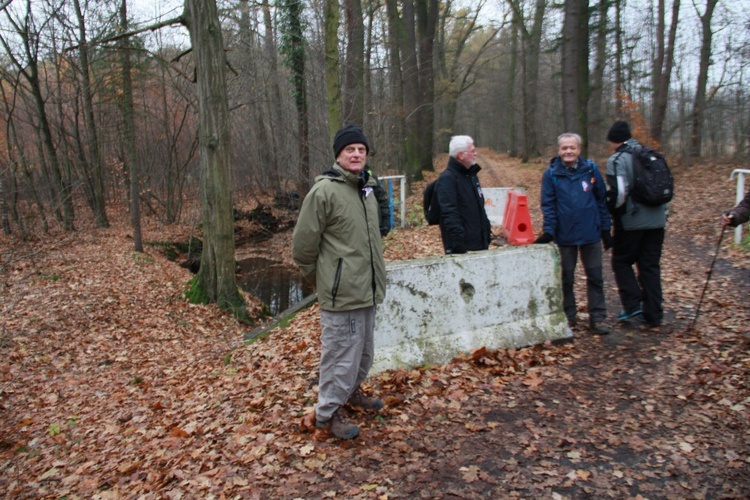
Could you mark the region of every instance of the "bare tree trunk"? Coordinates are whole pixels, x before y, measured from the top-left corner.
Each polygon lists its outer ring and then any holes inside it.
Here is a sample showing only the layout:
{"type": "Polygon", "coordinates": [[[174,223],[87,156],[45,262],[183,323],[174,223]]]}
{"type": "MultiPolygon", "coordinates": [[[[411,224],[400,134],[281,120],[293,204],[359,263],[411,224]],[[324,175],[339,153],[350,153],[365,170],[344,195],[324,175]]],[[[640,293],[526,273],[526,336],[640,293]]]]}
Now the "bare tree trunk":
{"type": "MultiPolygon", "coordinates": [[[[266,52],[266,62],[269,73],[269,85],[266,90],[270,95],[268,109],[271,131],[275,128],[280,128],[283,118],[282,100],[277,60],[278,55],[277,48],[274,38],[274,29],[270,6],[267,0],[262,3],[265,31],[265,39],[264,48],[266,52]]],[[[285,148],[279,147],[279,143],[283,140],[278,133],[270,133],[272,148],[272,186],[278,193],[281,189],[280,172],[282,164],[287,164],[280,157],[280,151],[285,148]]]]}
{"type": "Polygon", "coordinates": [[[599,2],[594,44],[595,50],[595,58],[594,67],[591,76],[589,108],[589,133],[600,134],[605,126],[604,122],[603,103],[604,73],[607,60],[607,46],[609,30],[608,21],[608,13],[611,0],[600,0],[599,2]]]}
{"type": "MultiPolygon", "coordinates": [[[[14,118],[15,103],[12,104],[6,92],[6,86],[0,83],[0,94],[2,97],[7,124],[5,128],[6,134],[6,142],[8,161],[14,164],[20,164],[25,177],[29,180],[28,185],[34,205],[38,208],[40,218],[42,222],[42,229],[45,234],[49,232],[49,227],[47,218],[44,207],[35,184],[31,180],[31,174],[28,168],[24,151],[19,139],[14,118]]],[[[11,207],[16,221],[23,236],[26,236],[26,231],[22,216],[18,213],[16,196],[17,190],[16,167],[13,170],[13,188],[14,201],[11,207]]],[[[16,79],[12,84],[15,93],[20,82],[16,79]]]]}
{"type": "Polygon", "coordinates": [[[712,14],[719,0],[708,0],[704,14],[700,16],[702,28],[702,41],[700,53],[700,59],[698,76],[692,116],[692,125],[690,151],[691,157],[698,157],[701,153],[703,131],[702,130],[706,99],[706,91],[708,79],[708,71],[711,63],[712,41],[713,33],[711,29],[712,14]]]}
{"type": "MultiPolygon", "coordinates": [[[[388,37],[387,46],[390,63],[389,75],[392,92],[392,99],[395,109],[394,124],[390,142],[395,145],[396,155],[396,165],[402,165],[406,161],[405,118],[404,86],[401,55],[402,45],[406,39],[402,21],[399,14],[396,0],[385,0],[388,22],[388,37]]],[[[412,176],[410,169],[404,169],[410,184],[412,176]]]]}
{"type": "Polygon", "coordinates": [[[571,0],[565,2],[564,7],[563,37],[562,42],[562,85],[563,123],[566,131],[579,133],[583,139],[583,153],[586,154],[588,121],[587,109],[588,101],[588,2],[584,0],[571,0]]]}
{"type": "Polygon", "coordinates": [[[615,0],[615,88],[615,92],[617,104],[616,108],[618,113],[622,112],[623,108],[624,77],[623,66],[623,54],[624,56],[623,45],[622,16],[622,0],[615,0]]]}
{"type": "Polygon", "coordinates": [[[365,91],[364,84],[364,29],[361,0],[344,0],[346,19],[346,29],[348,42],[347,46],[345,67],[344,104],[343,118],[348,123],[354,123],[362,126],[364,121],[364,95],[365,91]]]}
{"type": "Polygon", "coordinates": [[[245,304],[236,284],[235,273],[233,216],[230,180],[230,139],[228,101],[225,73],[226,63],[221,26],[215,0],[186,0],[183,20],[189,30],[195,62],[198,91],[200,134],[201,191],[203,234],[203,247],[199,272],[195,277],[189,295],[194,302],[212,302],[233,312],[237,317],[246,318],[245,304]]]}
{"type": "Polygon", "coordinates": [[[439,0],[415,0],[418,39],[419,87],[419,106],[416,111],[418,118],[418,157],[421,170],[434,171],[434,166],[432,160],[433,154],[435,102],[433,53],[439,10],[439,0]]]}
{"type": "Polygon", "coordinates": [[[414,0],[403,0],[403,20],[401,20],[404,37],[401,44],[402,54],[402,77],[404,92],[404,137],[406,153],[406,163],[407,175],[410,179],[419,180],[423,178],[419,144],[420,137],[419,132],[420,123],[419,119],[420,105],[419,64],[414,0]]]}
{"type": "Polygon", "coordinates": [[[509,115],[508,124],[509,128],[508,137],[508,153],[512,158],[518,155],[516,126],[515,84],[518,61],[519,47],[523,50],[519,40],[522,32],[523,18],[522,12],[514,9],[512,13],[511,30],[510,65],[506,76],[507,78],[506,88],[509,107],[509,115]]]}
{"type": "Polygon", "coordinates": [[[672,9],[672,23],[670,27],[669,36],[666,49],[664,46],[664,0],[659,0],[660,31],[657,39],[660,54],[654,67],[655,81],[655,91],[651,127],[651,137],[655,143],[661,143],[668,102],[669,90],[674,62],[674,55],[678,23],[680,4],[680,0],[673,0],[672,9]]]}
{"type": "Polygon", "coordinates": [[[329,118],[329,128],[330,140],[332,141],[337,130],[343,126],[343,118],[341,88],[339,70],[339,51],[338,47],[339,39],[338,31],[339,27],[339,5],[338,0],[325,0],[325,36],[324,41],[326,62],[325,66],[326,70],[326,78],[329,118]]]}
{"type": "Polygon", "coordinates": [[[537,115],[540,49],[544,18],[546,7],[546,0],[536,0],[535,11],[532,27],[529,32],[524,25],[521,32],[523,45],[522,56],[522,84],[523,110],[522,117],[524,140],[523,145],[522,159],[525,163],[532,157],[540,156],[537,141],[537,115]]]}
{"type": "Polygon", "coordinates": [[[302,22],[303,4],[297,0],[282,0],[282,10],[283,24],[282,28],[286,34],[287,42],[282,48],[282,52],[286,57],[286,62],[291,72],[292,89],[298,121],[298,134],[300,163],[299,170],[299,188],[301,199],[306,195],[310,187],[310,161],[307,88],[306,83],[305,54],[302,22]]]}
{"type": "Polygon", "coordinates": [[[96,227],[108,227],[109,223],[106,214],[101,156],[97,129],[94,114],[88,47],[86,31],[86,22],[78,0],[73,0],[78,22],[79,37],[78,41],[79,63],[80,67],[84,113],[84,120],[88,134],[90,162],[88,162],[87,177],[91,179],[91,190],[94,216],[96,227]]]}
{"type": "MultiPolygon", "coordinates": [[[[126,169],[130,175],[130,219],[134,242],[134,251],[143,252],[140,209],[140,170],[137,155],[137,149],[135,135],[135,129],[132,79],[131,70],[130,37],[124,37],[120,45],[121,69],[122,82],[123,86],[122,93],[122,114],[124,125],[124,160],[126,169]]],[[[120,26],[126,34],[129,29],[127,15],[127,0],[122,0],[120,8],[120,26]]]]}

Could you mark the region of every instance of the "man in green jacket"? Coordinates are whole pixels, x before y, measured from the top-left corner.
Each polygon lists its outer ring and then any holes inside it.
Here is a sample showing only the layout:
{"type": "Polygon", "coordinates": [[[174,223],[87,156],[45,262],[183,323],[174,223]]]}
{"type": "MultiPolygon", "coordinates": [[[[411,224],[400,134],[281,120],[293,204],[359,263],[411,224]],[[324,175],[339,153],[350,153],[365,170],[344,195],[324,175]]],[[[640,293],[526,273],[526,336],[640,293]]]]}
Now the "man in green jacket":
{"type": "Polygon", "coordinates": [[[306,279],[315,281],[321,313],[321,356],[319,368],[319,390],[316,408],[316,426],[327,429],[338,438],[352,439],[361,433],[357,426],[346,421],[338,410],[345,404],[376,411],[382,408],[381,399],[363,396],[359,388],[367,376],[372,365],[374,353],[374,323],[377,304],[383,301],[385,294],[385,269],[379,228],[378,203],[373,190],[376,183],[365,170],[369,144],[361,129],[351,125],[338,130],[334,139],[333,150],[336,161],[332,168],[315,179],[315,183],[303,202],[293,237],[293,257],[306,279]]]}

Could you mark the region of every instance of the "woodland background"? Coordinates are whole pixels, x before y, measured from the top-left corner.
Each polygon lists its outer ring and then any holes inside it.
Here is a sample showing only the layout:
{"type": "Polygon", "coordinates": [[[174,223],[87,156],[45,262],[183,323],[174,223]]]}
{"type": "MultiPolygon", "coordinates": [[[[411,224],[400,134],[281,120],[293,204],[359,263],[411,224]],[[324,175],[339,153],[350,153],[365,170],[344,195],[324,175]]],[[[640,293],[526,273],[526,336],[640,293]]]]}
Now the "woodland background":
{"type": "Polygon", "coordinates": [[[223,51],[215,44],[205,50],[220,62],[209,73],[227,73],[207,108],[223,100],[228,108],[227,175],[235,205],[259,195],[304,194],[313,176],[331,163],[331,136],[343,123],[361,124],[372,144],[371,164],[379,174],[405,174],[411,183],[433,168],[433,155],[446,150],[450,134],[471,134],[479,145],[528,159],[553,155],[556,136],[564,130],[582,134],[589,155],[603,162],[606,129],[617,118],[631,121],[637,137],[690,164],[693,157],[746,159],[749,155],[750,101],[747,84],[750,68],[750,6],[747,1],[613,0],[592,1],[506,0],[467,2],[428,0],[321,0],[145,2],[121,0],[8,0],[0,3],[0,107],[0,195],[3,232],[26,235],[55,228],[74,229],[82,211],[91,211],[97,227],[106,227],[113,216],[109,206],[130,205],[130,218],[136,225],[142,209],[164,223],[198,223],[199,214],[187,212],[185,200],[196,200],[208,175],[200,166],[200,68],[187,31],[211,22],[198,19],[203,8],[218,20],[223,51]]]}

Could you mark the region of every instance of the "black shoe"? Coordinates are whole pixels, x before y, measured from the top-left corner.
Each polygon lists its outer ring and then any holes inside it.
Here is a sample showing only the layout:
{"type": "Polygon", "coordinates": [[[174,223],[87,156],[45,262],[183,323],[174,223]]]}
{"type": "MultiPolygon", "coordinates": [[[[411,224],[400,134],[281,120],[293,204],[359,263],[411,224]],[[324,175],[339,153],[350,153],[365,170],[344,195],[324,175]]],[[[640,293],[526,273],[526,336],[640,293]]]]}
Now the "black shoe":
{"type": "Polygon", "coordinates": [[[591,323],[590,328],[591,332],[595,335],[606,335],[612,333],[612,331],[608,326],[601,324],[591,323]]]}

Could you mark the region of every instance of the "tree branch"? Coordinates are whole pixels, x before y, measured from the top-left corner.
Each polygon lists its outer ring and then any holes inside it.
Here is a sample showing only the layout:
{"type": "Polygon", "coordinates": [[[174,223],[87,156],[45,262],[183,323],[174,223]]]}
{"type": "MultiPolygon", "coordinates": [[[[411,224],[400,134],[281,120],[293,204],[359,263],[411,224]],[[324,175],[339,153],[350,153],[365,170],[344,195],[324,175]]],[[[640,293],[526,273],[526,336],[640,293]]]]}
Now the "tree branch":
{"type": "MultiPolygon", "coordinates": [[[[98,40],[89,42],[89,45],[97,45],[112,42],[148,31],[155,31],[162,28],[176,24],[184,24],[184,15],[180,15],[180,16],[137,29],[98,40]]],[[[75,50],[80,48],[80,44],[77,44],[64,49],[65,52],[75,50]]],[[[11,0],[7,0],[9,4],[11,0]]]]}

